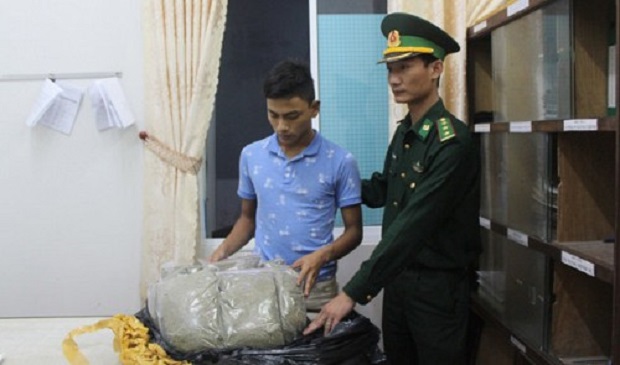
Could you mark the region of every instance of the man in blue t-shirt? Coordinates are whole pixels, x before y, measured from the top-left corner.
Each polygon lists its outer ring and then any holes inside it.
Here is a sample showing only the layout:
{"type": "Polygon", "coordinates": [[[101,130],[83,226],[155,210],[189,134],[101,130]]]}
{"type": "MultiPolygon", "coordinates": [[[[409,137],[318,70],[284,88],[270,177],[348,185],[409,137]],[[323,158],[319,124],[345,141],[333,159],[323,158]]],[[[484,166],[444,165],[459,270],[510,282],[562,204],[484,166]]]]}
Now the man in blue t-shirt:
{"type": "Polygon", "coordinates": [[[268,75],[264,83],[264,94],[267,100],[268,118],[275,133],[262,140],[254,142],[244,147],[240,156],[238,194],[242,201],[241,213],[231,232],[210,257],[211,262],[227,258],[245,245],[254,236],[256,252],[265,260],[281,259],[299,271],[298,285],[304,285],[304,293],[307,297],[306,306],[309,311],[320,310],[320,306],[339,293],[335,277],[337,267],[336,260],[347,254],[361,243],[362,235],[361,202],[361,183],[357,162],[351,153],[321,136],[312,126],[311,121],[319,113],[320,103],[316,100],[313,80],[307,65],[293,61],[284,61],[275,66],[268,75]],[[343,233],[335,239],[333,233],[336,211],[340,207],[344,228],[343,233]]]}

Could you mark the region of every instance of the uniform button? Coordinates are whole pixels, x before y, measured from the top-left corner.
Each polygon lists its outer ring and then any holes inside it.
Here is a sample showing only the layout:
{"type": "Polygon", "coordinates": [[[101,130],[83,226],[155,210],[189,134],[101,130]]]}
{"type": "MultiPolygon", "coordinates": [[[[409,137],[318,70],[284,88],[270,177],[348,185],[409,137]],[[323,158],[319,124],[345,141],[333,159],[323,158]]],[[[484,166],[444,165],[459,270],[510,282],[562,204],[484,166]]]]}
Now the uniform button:
{"type": "Polygon", "coordinates": [[[416,185],[415,182],[413,182],[410,184],[410,188],[413,189],[414,189],[416,185]]]}
{"type": "Polygon", "coordinates": [[[372,300],[372,296],[371,295],[367,295],[366,299],[368,300],[366,301],[371,301],[372,300]]]}
{"type": "Polygon", "coordinates": [[[410,145],[409,144],[405,144],[404,147],[405,149],[409,149],[410,147],[410,145]]]}
{"type": "Polygon", "coordinates": [[[401,174],[401,178],[405,178],[406,175],[403,171],[401,174]]]}
{"type": "Polygon", "coordinates": [[[398,206],[398,202],[396,201],[394,201],[393,204],[393,206],[397,207],[398,206]]]}

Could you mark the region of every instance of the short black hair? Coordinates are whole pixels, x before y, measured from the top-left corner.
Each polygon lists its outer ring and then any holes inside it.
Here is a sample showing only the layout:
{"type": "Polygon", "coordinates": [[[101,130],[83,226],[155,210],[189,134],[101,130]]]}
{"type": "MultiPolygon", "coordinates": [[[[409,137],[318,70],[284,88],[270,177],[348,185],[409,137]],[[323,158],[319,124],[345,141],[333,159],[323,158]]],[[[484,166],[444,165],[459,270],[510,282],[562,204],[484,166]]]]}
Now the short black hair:
{"type": "Polygon", "coordinates": [[[439,59],[432,54],[420,54],[416,56],[416,57],[420,58],[423,62],[426,68],[428,65],[438,60],[439,59]]]}
{"type": "Polygon", "coordinates": [[[305,62],[294,60],[285,60],[274,66],[269,72],[264,82],[263,89],[265,98],[270,99],[275,99],[299,97],[309,103],[315,101],[315,93],[314,84],[309,67],[305,62]]]}

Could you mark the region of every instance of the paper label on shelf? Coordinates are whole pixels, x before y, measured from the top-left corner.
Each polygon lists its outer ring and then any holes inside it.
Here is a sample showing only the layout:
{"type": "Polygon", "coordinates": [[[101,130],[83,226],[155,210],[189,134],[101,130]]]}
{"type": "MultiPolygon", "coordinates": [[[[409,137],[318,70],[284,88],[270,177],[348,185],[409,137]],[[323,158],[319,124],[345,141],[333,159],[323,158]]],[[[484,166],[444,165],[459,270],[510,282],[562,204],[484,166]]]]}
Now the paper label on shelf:
{"type": "Polygon", "coordinates": [[[507,237],[511,240],[521,245],[528,247],[528,236],[525,234],[521,232],[508,228],[507,231],[507,237]]]}
{"type": "Polygon", "coordinates": [[[561,262],[566,265],[574,268],[591,276],[595,276],[594,264],[588,261],[583,259],[562,250],[561,257],[561,262]]]}
{"type": "Polygon", "coordinates": [[[481,123],[479,124],[475,124],[474,127],[474,131],[477,133],[489,133],[491,129],[491,127],[490,123],[481,123]]]}
{"type": "Polygon", "coordinates": [[[563,120],[563,131],[594,131],[598,130],[598,124],[596,119],[572,119],[568,120],[563,120]]]}
{"type": "Polygon", "coordinates": [[[518,349],[523,353],[525,354],[526,352],[526,346],[513,336],[511,334],[510,338],[510,342],[518,349]]]}
{"type": "Polygon", "coordinates": [[[476,33],[486,28],[487,26],[487,21],[485,20],[481,22],[473,26],[473,32],[476,33]]]}
{"type": "Polygon", "coordinates": [[[615,88],[616,80],[616,50],[615,52],[616,46],[614,45],[609,46],[608,59],[608,66],[609,64],[608,73],[608,108],[616,108],[616,86],[615,88]]]}
{"type": "Polygon", "coordinates": [[[484,227],[485,228],[490,230],[491,228],[491,223],[489,219],[483,217],[479,217],[480,226],[484,227]]]}
{"type": "Polygon", "coordinates": [[[530,121],[517,121],[513,122],[510,122],[510,132],[521,133],[528,133],[532,131],[532,122],[530,121]]]}
{"type": "Polygon", "coordinates": [[[509,17],[515,14],[528,8],[529,4],[529,0],[517,0],[507,8],[507,16],[509,17]]]}

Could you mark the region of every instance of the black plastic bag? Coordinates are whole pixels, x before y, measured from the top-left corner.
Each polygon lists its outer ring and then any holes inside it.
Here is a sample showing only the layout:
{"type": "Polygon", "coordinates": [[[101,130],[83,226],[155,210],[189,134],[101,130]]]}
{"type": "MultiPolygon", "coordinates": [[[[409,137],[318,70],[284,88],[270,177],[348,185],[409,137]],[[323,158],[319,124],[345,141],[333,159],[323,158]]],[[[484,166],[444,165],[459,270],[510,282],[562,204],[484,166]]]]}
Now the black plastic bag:
{"type": "Polygon", "coordinates": [[[384,356],[378,347],[380,331],[369,319],[355,312],[343,319],[327,336],[323,336],[323,331],[319,329],[311,334],[303,336],[284,346],[270,349],[261,349],[243,348],[232,350],[210,350],[194,353],[186,353],[178,351],[165,340],[154,324],[147,306],[135,315],[149,330],[151,337],[150,341],[161,346],[172,359],[188,361],[195,365],[351,365],[377,365],[386,363],[384,356]]]}

